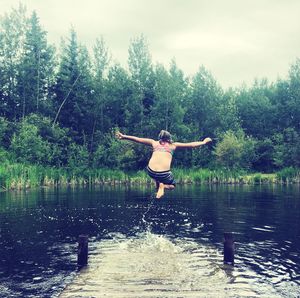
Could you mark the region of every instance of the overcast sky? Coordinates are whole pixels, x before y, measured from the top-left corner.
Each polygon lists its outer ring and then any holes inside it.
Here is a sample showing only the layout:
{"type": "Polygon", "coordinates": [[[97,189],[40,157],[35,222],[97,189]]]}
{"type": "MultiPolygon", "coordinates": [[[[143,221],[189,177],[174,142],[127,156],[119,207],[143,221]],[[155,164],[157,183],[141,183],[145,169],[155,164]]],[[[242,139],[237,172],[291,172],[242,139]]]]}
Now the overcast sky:
{"type": "MultiPolygon", "coordinates": [[[[154,63],[159,62],[168,67],[172,57],[176,60],[178,67],[182,69],[186,75],[194,75],[202,64],[208,69],[222,86],[226,88],[230,86],[235,87],[239,86],[244,82],[249,86],[255,78],[267,78],[271,81],[275,81],[278,77],[286,78],[290,65],[300,56],[300,1],[296,0],[25,0],[20,2],[25,4],[30,13],[35,9],[40,19],[41,26],[48,32],[48,41],[59,45],[61,37],[67,37],[72,25],[78,35],[78,40],[90,48],[98,37],[103,36],[114,60],[126,67],[130,40],[142,34],[147,38],[150,53],[154,63]]],[[[10,11],[12,7],[17,8],[20,0],[0,0],[0,12],[1,16],[10,11]]]]}

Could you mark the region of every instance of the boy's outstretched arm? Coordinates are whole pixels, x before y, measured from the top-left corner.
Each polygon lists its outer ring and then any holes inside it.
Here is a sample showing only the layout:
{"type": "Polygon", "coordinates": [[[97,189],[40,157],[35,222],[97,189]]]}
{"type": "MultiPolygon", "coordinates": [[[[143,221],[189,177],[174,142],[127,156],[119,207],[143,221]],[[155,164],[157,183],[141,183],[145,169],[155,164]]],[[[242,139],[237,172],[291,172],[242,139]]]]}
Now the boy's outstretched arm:
{"type": "Polygon", "coordinates": [[[173,145],[177,147],[175,148],[194,148],[199,147],[206,144],[213,141],[212,140],[211,138],[206,138],[202,141],[198,141],[186,143],[174,142],[173,145]]]}
{"type": "Polygon", "coordinates": [[[127,140],[147,145],[152,145],[154,141],[153,139],[145,138],[141,138],[133,136],[123,134],[120,132],[116,132],[116,137],[121,140],[127,140]]]}

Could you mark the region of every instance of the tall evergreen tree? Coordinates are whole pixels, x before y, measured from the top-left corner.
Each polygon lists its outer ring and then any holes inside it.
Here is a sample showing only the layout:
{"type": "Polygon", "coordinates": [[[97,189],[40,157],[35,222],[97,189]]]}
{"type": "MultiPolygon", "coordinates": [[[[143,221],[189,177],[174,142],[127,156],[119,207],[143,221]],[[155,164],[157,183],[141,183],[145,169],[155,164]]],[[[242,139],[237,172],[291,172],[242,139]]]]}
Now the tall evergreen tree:
{"type": "Polygon", "coordinates": [[[155,73],[156,82],[155,89],[155,102],[154,102],[151,114],[151,122],[156,133],[158,130],[163,129],[170,130],[174,134],[181,135],[185,133],[187,128],[184,124],[183,121],[185,110],[184,104],[186,93],[187,82],[184,77],[182,71],[178,69],[174,60],[172,60],[170,68],[168,72],[162,65],[157,65],[155,73]]]}
{"type": "Polygon", "coordinates": [[[201,136],[206,135],[213,135],[217,128],[218,122],[219,124],[218,114],[216,113],[216,109],[220,103],[223,91],[209,71],[208,71],[202,66],[193,78],[190,85],[188,107],[186,115],[186,120],[192,130],[193,135],[197,135],[201,136]]]}
{"type": "Polygon", "coordinates": [[[11,14],[5,14],[0,21],[0,71],[1,75],[0,80],[0,93],[1,97],[0,99],[1,115],[6,117],[11,120],[16,120],[22,116],[22,106],[21,95],[17,87],[21,80],[20,66],[24,53],[24,45],[25,33],[27,28],[26,7],[20,4],[17,9],[12,9],[11,14]]]}
{"type": "Polygon", "coordinates": [[[237,93],[232,89],[228,89],[220,98],[220,102],[216,107],[216,112],[218,116],[218,123],[215,131],[217,135],[224,133],[229,130],[236,132],[240,130],[241,128],[241,120],[238,112],[238,108],[236,102],[237,93]]]}
{"type": "Polygon", "coordinates": [[[70,128],[74,135],[74,140],[79,143],[86,143],[88,135],[91,135],[92,125],[90,122],[90,115],[92,108],[92,80],[90,59],[86,48],[82,47],[78,45],[76,32],[72,28],[68,44],[62,44],[62,50],[59,71],[57,76],[56,93],[56,114],[53,122],[57,121],[64,126],[70,128]]]}
{"type": "Polygon", "coordinates": [[[120,65],[116,64],[109,69],[107,85],[107,93],[106,97],[107,101],[105,106],[106,122],[107,128],[116,126],[126,130],[131,129],[128,114],[131,113],[131,108],[132,99],[135,93],[134,85],[127,71],[123,68],[120,65]]]}
{"type": "Polygon", "coordinates": [[[18,88],[21,95],[22,107],[22,115],[23,117],[29,113],[41,111],[41,107],[44,111],[45,102],[50,100],[52,96],[50,91],[54,81],[54,47],[48,46],[47,42],[46,33],[41,27],[36,12],[33,12],[28,22],[24,44],[24,56],[20,65],[21,79],[18,83],[18,88]]]}
{"type": "Polygon", "coordinates": [[[300,59],[298,58],[291,66],[289,70],[288,79],[285,81],[279,81],[277,85],[277,95],[276,102],[278,110],[278,114],[276,115],[279,121],[285,128],[292,127],[296,129],[300,134],[300,59]]]}
{"type": "Polygon", "coordinates": [[[107,82],[106,76],[106,72],[109,65],[110,59],[110,55],[106,46],[103,38],[102,37],[99,39],[97,39],[93,49],[93,64],[94,68],[93,87],[94,94],[93,109],[93,135],[97,129],[103,134],[105,131],[105,107],[107,102],[106,97],[105,87],[107,82]]]}
{"type": "Polygon", "coordinates": [[[136,132],[143,134],[146,130],[145,126],[149,118],[149,114],[154,101],[154,96],[153,89],[155,81],[154,79],[152,62],[148,47],[147,41],[143,35],[132,40],[129,48],[129,52],[128,63],[131,76],[134,83],[135,84],[136,94],[132,99],[131,106],[130,104],[131,110],[128,110],[128,119],[131,123],[131,127],[134,127],[136,132]]]}
{"type": "Polygon", "coordinates": [[[273,87],[269,85],[267,80],[262,80],[260,81],[256,80],[253,85],[250,89],[242,88],[238,93],[236,97],[237,99],[236,101],[239,115],[241,120],[241,124],[246,134],[257,138],[266,137],[270,137],[274,131],[274,127],[276,120],[274,116],[275,111],[272,103],[273,91],[272,93],[273,87]]]}

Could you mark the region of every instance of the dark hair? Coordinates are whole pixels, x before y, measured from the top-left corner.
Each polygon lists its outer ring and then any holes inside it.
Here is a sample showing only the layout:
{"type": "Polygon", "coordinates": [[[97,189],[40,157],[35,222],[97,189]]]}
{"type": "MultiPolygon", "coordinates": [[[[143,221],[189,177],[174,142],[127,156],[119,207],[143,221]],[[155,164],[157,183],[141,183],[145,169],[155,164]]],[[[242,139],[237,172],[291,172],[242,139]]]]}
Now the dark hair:
{"type": "Polygon", "coordinates": [[[172,140],[171,135],[168,131],[164,130],[161,130],[158,136],[160,143],[161,141],[164,142],[172,143],[172,140]]]}

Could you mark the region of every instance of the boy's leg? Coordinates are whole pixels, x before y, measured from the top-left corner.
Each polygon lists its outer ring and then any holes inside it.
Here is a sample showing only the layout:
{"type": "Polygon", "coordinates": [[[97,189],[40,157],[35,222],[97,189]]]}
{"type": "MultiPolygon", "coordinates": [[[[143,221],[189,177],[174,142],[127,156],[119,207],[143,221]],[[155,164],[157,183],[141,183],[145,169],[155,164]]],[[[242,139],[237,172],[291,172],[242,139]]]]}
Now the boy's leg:
{"type": "Polygon", "coordinates": [[[171,184],[172,185],[166,185],[165,183],[164,187],[165,189],[172,190],[176,187],[175,186],[171,184]]]}
{"type": "Polygon", "coordinates": [[[154,180],[156,187],[156,191],[158,191],[159,187],[159,182],[156,180],[154,180]]]}
{"type": "Polygon", "coordinates": [[[164,191],[165,185],[163,183],[159,183],[159,187],[157,193],[156,198],[159,199],[164,195],[164,191]]]}

